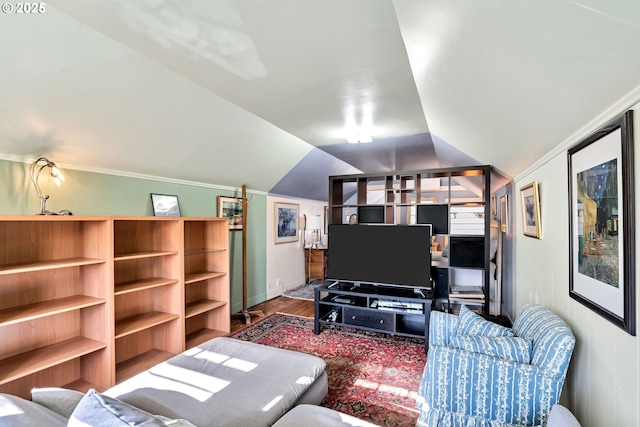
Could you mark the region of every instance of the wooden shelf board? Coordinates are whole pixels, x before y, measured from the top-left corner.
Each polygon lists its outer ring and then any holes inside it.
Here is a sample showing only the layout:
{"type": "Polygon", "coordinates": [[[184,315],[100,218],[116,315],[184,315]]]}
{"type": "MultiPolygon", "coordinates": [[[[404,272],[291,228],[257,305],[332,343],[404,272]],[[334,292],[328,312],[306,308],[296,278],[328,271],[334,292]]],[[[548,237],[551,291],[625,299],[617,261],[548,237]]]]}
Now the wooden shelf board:
{"type": "Polygon", "coordinates": [[[204,313],[226,305],[226,302],[221,301],[202,299],[186,304],[185,314],[185,318],[188,318],[204,313]]]}
{"type": "Polygon", "coordinates": [[[180,317],[176,314],[152,311],[147,313],[117,321],[115,329],[115,337],[116,339],[165,323],[180,317]]]}
{"type": "Polygon", "coordinates": [[[137,252],[116,254],[113,261],[119,261],[139,259],[148,258],[159,257],[178,254],[178,251],[143,251],[137,252]]]}
{"type": "Polygon", "coordinates": [[[54,315],[106,303],[107,302],[103,299],[82,295],[76,295],[21,306],[0,310],[0,326],[4,326],[54,315]]]}
{"type": "Polygon", "coordinates": [[[185,252],[185,256],[189,256],[208,253],[223,252],[227,250],[224,248],[196,248],[194,249],[186,249],[185,252]]]}
{"type": "Polygon", "coordinates": [[[188,349],[196,346],[211,339],[219,337],[228,336],[227,332],[216,330],[204,328],[191,333],[187,335],[186,340],[186,348],[188,349]]]}
{"type": "Polygon", "coordinates": [[[76,337],[71,339],[17,355],[0,361],[0,384],[4,384],[51,367],[102,349],[106,348],[106,344],[83,337],[76,337]]]}
{"type": "Polygon", "coordinates": [[[133,281],[123,282],[115,284],[115,295],[120,295],[132,292],[175,284],[178,280],[169,278],[151,277],[152,278],[147,278],[133,281]]]}
{"type": "Polygon", "coordinates": [[[0,265],[0,275],[4,275],[38,271],[71,267],[72,267],[105,263],[106,259],[100,259],[81,257],[70,258],[53,260],[46,260],[30,262],[10,264],[0,265]]]}
{"type": "Polygon", "coordinates": [[[85,393],[89,391],[89,389],[95,389],[100,392],[103,391],[96,384],[92,383],[80,378],[70,383],[63,385],[62,388],[74,390],[79,391],[85,393]]]}
{"type": "Polygon", "coordinates": [[[119,363],[116,366],[116,383],[119,383],[137,374],[146,370],[175,356],[175,354],[157,349],[153,349],[146,352],[119,363]]]}
{"type": "Polygon", "coordinates": [[[199,272],[189,273],[185,275],[185,284],[189,284],[214,278],[219,277],[226,275],[226,272],[216,272],[206,271],[204,272],[199,272]]]}

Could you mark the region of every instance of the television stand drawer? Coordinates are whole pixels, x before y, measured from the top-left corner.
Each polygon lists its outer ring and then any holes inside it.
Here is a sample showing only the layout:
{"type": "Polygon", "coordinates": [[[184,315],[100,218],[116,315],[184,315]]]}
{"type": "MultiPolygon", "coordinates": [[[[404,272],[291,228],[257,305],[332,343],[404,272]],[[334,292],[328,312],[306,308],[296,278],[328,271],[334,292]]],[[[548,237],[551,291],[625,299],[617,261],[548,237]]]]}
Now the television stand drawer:
{"type": "Polygon", "coordinates": [[[351,307],[344,307],[344,313],[343,320],[344,324],[365,327],[387,331],[394,331],[394,313],[389,312],[375,311],[351,307]]]}

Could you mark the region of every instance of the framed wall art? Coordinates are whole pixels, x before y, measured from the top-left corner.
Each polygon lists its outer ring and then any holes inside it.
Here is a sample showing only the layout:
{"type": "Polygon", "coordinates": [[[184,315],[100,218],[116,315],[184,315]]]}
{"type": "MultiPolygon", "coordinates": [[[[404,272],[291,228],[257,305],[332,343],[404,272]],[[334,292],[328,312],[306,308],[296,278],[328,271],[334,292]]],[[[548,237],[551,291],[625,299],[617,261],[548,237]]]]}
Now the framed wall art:
{"type": "Polygon", "coordinates": [[[539,196],[538,189],[538,183],[535,181],[527,185],[521,187],[520,191],[522,208],[523,230],[524,235],[541,239],[541,221],[539,196]]]}
{"type": "Polygon", "coordinates": [[[501,231],[506,234],[509,234],[509,229],[508,200],[508,196],[509,195],[505,194],[500,197],[500,215],[501,231]]]}
{"type": "Polygon", "coordinates": [[[167,195],[163,194],[151,193],[151,198],[154,216],[180,216],[180,211],[178,199],[177,195],[167,195]]]}
{"type": "Polygon", "coordinates": [[[242,230],[243,218],[242,203],[241,199],[235,197],[217,196],[217,216],[227,218],[229,219],[229,230],[242,230]]]}
{"type": "Polygon", "coordinates": [[[275,244],[294,242],[298,241],[298,227],[299,205],[295,204],[276,202],[275,205],[275,244]]]}
{"type": "Polygon", "coordinates": [[[324,233],[325,235],[328,234],[329,216],[329,208],[328,206],[324,206],[324,233]]]}
{"type": "Polygon", "coordinates": [[[570,257],[570,279],[569,290],[570,296],[635,337],[635,280],[634,269],[635,251],[634,208],[634,181],[632,111],[627,111],[575,146],[568,150],[570,257]]]}

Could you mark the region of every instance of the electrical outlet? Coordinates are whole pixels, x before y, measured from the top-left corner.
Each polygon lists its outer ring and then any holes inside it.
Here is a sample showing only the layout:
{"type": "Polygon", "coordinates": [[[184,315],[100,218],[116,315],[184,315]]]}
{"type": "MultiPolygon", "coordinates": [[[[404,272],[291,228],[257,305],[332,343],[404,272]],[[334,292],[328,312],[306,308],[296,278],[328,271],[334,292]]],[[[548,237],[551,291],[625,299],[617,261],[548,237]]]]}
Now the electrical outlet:
{"type": "Polygon", "coordinates": [[[276,278],[276,288],[279,288],[280,287],[280,283],[279,278],[276,278]]]}

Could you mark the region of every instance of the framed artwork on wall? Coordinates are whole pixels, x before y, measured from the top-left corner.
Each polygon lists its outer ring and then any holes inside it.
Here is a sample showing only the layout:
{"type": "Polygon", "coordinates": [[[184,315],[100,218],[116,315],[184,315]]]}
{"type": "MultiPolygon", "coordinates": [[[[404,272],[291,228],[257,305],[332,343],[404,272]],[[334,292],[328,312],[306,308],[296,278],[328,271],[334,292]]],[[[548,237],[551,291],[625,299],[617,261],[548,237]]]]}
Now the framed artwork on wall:
{"type": "Polygon", "coordinates": [[[523,230],[524,235],[541,239],[540,203],[539,200],[538,185],[536,181],[535,181],[527,185],[521,187],[520,191],[522,208],[523,230]]]}
{"type": "Polygon", "coordinates": [[[500,197],[500,213],[501,231],[506,234],[509,234],[509,229],[508,206],[508,196],[509,195],[505,194],[500,197]]]}
{"type": "Polygon", "coordinates": [[[324,233],[325,235],[328,234],[329,216],[329,208],[328,206],[324,206],[324,233]]]}
{"type": "Polygon", "coordinates": [[[492,197],[491,195],[491,215],[495,218],[497,215],[497,196],[493,195],[492,197]]]}
{"type": "Polygon", "coordinates": [[[180,216],[180,211],[178,199],[177,195],[167,195],[163,194],[151,193],[151,198],[154,216],[180,216]]]}
{"type": "Polygon", "coordinates": [[[570,275],[569,290],[570,296],[635,337],[635,277],[634,180],[632,111],[627,111],[573,147],[568,150],[570,256],[570,275]]]}
{"type": "Polygon", "coordinates": [[[229,219],[229,230],[242,230],[242,217],[243,215],[241,199],[235,197],[217,196],[217,216],[227,218],[229,219]]]}
{"type": "Polygon", "coordinates": [[[275,244],[294,242],[298,241],[298,228],[299,205],[295,204],[276,202],[275,205],[275,244]]]}

